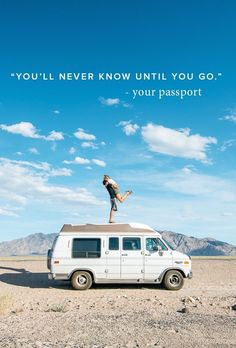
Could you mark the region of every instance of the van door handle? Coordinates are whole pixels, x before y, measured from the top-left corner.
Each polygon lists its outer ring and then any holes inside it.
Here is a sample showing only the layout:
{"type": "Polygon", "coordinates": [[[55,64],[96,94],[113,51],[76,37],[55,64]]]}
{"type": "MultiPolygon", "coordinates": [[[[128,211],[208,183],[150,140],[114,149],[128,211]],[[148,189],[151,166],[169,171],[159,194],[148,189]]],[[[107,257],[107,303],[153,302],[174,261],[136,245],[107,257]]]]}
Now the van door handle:
{"type": "Polygon", "coordinates": [[[122,256],[128,256],[128,254],[122,254],[122,256]]]}
{"type": "Polygon", "coordinates": [[[145,256],[151,256],[151,254],[145,254],[145,256]]]}

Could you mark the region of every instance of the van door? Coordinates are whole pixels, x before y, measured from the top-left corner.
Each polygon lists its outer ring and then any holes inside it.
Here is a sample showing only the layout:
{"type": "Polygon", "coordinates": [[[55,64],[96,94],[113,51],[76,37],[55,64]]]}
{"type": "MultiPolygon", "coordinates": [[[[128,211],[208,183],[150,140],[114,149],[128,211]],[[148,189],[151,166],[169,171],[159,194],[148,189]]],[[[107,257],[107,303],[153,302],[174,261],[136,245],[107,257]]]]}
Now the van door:
{"type": "Polygon", "coordinates": [[[143,280],[144,272],[144,260],[142,248],[142,238],[140,237],[126,236],[128,237],[122,237],[121,263],[121,279],[134,280],[143,280]]]}
{"type": "Polygon", "coordinates": [[[172,266],[172,255],[170,251],[161,240],[161,239],[153,237],[145,237],[145,243],[144,248],[145,246],[144,261],[144,269],[145,273],[144,278],[146,280],[153,280],[157,279],[160,274],[167,268],[172,266]]]}
{"type": "Polygon", "coordinates": [[[120,238],[116,236],[108,236],[107,239],[106,260],[106,278],[112,280],[119,280],[121,277],[121,259],[120,242],[120,238]]]}

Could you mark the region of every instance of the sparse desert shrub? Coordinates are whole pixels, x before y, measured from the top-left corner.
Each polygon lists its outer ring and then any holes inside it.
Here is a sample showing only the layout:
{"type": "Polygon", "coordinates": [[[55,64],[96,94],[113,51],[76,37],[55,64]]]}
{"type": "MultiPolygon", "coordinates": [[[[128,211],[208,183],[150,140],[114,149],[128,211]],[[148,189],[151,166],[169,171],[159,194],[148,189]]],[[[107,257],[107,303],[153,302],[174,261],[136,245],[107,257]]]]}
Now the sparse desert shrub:
{"type": "Polygon", "coordinates": [[[66,305],[65,303],[63,304],[54,304],[50,306],[47,310],[47,312],[60,312],[65,313],[66,311],[66,305]]]}
{"type": "Polygon", "coordinates": [[[10,308],[13,301],[11,296],[7,294],[5,295],[1,295],[0,298],[0,315],[6,313],[9,309],[10,308]]]}

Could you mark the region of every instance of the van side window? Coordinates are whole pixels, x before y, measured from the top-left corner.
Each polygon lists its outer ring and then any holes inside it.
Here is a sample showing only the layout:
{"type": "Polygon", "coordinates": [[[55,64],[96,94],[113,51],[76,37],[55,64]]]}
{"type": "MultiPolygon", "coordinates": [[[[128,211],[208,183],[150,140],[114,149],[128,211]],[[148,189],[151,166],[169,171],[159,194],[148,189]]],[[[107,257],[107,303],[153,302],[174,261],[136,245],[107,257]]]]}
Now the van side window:
{"type": "Polygon", "coordinates": [[[99,258],[101,255],[101,240],[97,238],[76,238],[74,239],[73,240],[72,253],[72,257],[75,258],[99,258]]]}
{"type": "Polygon", "coordinates": [[[157,251],[159,246],[162,250],[168,250],[167,248],[162,241],[158,238],[147,238],[146,241],[146,250],[151,251],[157,251]]]}
{"type": "Polygon", "coordinates": [[[119,250],[119,238],[117,237],[110,237],[109,240],[109,250],[119,250]]]}
{"type": "Polygon", "coordinates": [[[123,250],[141,250],[141,242],[140,238],[136,237],[137,238],[133,237],[124,237],[123,240],[123,250]]]}

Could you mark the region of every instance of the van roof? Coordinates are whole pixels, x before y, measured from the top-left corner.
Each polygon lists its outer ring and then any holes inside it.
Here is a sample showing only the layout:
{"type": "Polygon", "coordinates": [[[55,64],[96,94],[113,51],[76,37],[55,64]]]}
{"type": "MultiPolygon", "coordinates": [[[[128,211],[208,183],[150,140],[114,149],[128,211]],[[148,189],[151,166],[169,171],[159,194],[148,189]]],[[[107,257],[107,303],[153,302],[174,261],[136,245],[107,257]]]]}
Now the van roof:
{"type": "Polygon", "coordinates": [[[84,224],[78,225],[64,224],[60,232],[112,232],[143,232],[155,232],[152,228],[147,225],[138,223],[113,223],[111,224],[84,224]]]}

